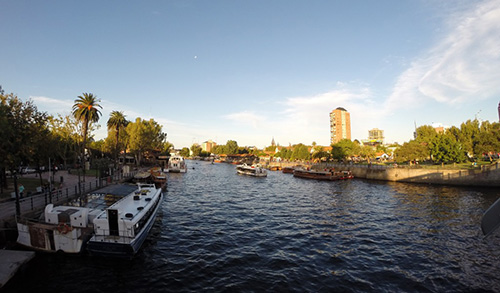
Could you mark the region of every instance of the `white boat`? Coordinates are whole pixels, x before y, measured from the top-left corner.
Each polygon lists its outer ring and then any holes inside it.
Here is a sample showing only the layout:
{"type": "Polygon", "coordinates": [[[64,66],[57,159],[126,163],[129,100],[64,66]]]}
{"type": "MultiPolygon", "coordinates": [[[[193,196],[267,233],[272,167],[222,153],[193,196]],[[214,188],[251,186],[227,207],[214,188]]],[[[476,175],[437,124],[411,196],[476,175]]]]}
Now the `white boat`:
{"type": "Polygon", "coordinates": [[[152,227],[161,203],[162,195],[161,188],[157,188],[154,184],[138,184],[139,188],[129,196],[123,198],[115,203],[97,216],[94,220],[94,234],[87,244],[87,249],[91,255],[111,256],[122,257],[131,257],[137,253],[145,240],[149,232],[152,227]]]}
{"type": "Polygon", "coordinates": [[[185,160],[182,156],[176,155],[172,156],[171,156],[168,162],[168,165],[167,172],[172,173],[183,173],[187,172],[187,166],[185,160]]]}
{"type": "Polygon", "coordinates": [[[84,251],[84,247],[93,234],[94,229],[93,220],[112,203],[132,192],[136,187],[127,185],[114,186],[109,186],[87,196],[85,200],[85,206],[76,206],[80,201],[76,200],[66,205],[56,206],[48,203],[39,219],[32,219],[21,217],[16,219],[17,221],[18,234],[17,243],[23,246],[34,250],[46,252],[54,252],[61,251],[67,253],[79,253],[84,251]]]}
{"type": "Polygon", "coordinates": [[[244,163],[245,164],[237,165],[236,170],[238,174],[247,175],[257,177],[266,177],[267,175],[267,170],[263,168],[259,165],[248,165],[244,163]]]}

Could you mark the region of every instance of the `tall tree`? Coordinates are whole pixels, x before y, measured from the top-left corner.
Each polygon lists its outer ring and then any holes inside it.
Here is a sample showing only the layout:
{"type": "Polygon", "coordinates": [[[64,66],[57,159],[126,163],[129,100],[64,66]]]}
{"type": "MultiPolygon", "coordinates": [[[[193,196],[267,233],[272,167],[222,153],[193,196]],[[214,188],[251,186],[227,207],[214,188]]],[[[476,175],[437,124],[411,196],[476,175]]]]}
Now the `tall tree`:
{"type": "Polygon", "coordinates": [[[85,151],[89,125],[93,123],[97,123],[101,115],[99,108],[103,109],[102,108],[99,103],[100,101],[91,93],[83,93],[83,95],[78,97],[74,102],[72,114],[74,115],[74,117],[82,123],[82,140],[81,161],[83,165],[83,173],[85,179],[85,151]]]}
{"type": "Polygon", "coordinates": [[[168,134],[162,132],[162,126],[152,119],[148,120],[142,120],[141,118],[137,118],[135,122],[129,123],[126,129],[126,132],[129,133],[129,146],[131,151],[135,156],[137,164],[140,165],[143,157],[145,153],[161,152],[165,140],[168,134]]]}
{"type": "Polygon", "coordinates": [[[114,130],[116,139],[115,144],[115,164],[117,164],[119,149],[119,138],[120,130],[124,129],[128,124],[129,122],[126,118],[126,116],[120,111],[112,111],[108,120],[107,123],[108,130],[114,130]]]}

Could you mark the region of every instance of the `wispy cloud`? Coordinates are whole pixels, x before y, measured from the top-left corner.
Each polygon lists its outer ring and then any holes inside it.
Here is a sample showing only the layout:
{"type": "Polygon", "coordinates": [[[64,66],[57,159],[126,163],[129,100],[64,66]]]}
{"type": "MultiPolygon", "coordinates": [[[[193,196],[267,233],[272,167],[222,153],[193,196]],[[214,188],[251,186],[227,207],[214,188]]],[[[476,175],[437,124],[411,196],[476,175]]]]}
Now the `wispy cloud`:
{"type": "Polygon", "coordinates": [[[401,74],[396,83],[390,96],[387,100],[385,106],[389,110],[394,110],[398,108],[408,108],[422,105],[426,98],[440,103],[453,104],[461,103],[469,99],[484,99],[500,92],[498,85],[500,78],[500,0],[484,1],[469,12],[454,15],[448,20],[449,29],[439,42],[426,53],[414,60],[406,71],[401,74]]]}
{"type": "Polygon", "coordinates": [[[231,120],[239,124],[253,126],[251,127],[258,128],[263,127],[266,123],[266,118],[263,116],[255,113],[251,111],[245,111],[241,112],[233,113],[226,115],[222,116],[227,119],[231,120]]]}
{"type": "Polygon", "coordinates": [[[65,114],[70,113],[73,105],[75,101],[69,100],[64,100],[56,99],[48,97],[40,96],[30,96],[29,99],[31,99],[37,106],[41,111],[46,111],[50,113],[54,113],[65,114]]]}

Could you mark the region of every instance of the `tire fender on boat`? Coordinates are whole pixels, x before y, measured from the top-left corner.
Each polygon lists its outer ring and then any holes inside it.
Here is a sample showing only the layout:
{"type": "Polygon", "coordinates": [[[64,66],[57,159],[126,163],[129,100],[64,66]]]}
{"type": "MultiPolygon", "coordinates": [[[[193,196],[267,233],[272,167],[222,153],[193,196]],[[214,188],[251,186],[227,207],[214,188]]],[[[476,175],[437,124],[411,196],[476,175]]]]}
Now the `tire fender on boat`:
{"type": "Polygon", "coordinates": [[[71,227],[64,222],[61,222],[57,227],[58,232],[62,234],[66,234],[72,230],[71,227]]]}

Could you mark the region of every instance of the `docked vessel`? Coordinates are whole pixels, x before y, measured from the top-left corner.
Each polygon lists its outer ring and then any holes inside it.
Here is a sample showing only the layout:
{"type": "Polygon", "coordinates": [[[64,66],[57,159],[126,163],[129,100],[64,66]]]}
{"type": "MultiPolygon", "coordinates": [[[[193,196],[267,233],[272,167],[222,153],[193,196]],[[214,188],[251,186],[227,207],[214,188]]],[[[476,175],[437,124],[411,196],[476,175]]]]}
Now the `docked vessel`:
{"type": "Polygon", "coordinates": [[[94,220],[94,234],[87,244],[87,249],[91,255],[126,257],[130,258],[138,252],[152,227],[161,203],[162,196],[162,191],[153,184],[138,184],[138,189],[130,195],[118,201],[97,216],[94,220]]]}
{"type": "Polygon", "coordinates": [[[18,233],[17,243],[30,249],[46,252],[56,252],[61,251],[67,253],[79,253],[83,251],[88,240],[92,237],[94,230],[93,220],[104,210],[110,205],[135,190],[136,186],[124,185],[117,186],[113,185],[97,191],[85,197],[85,200],[76,200],[71,202],[67,205],[55,206],[52,204],[48,204],[38,219],[32,219],[24,217],[20,217],[16,218],[18,233]],[[85,205],[80,205],[81,202],[85,202],[85,205]]]}
{"type": "Polygon", "coordinates": [[[151,176],[151,182],[155,184],[157,188],[165,189],[167,185],[167,175],[160,169],[162,168],[153,168],[150,170],[151,176]]]}
{"type": "Polygon", "coordinates": [[[236,170],[238,174],[251,176],[258,177],[266,177],[267,175],[267,170],[266,170],[259,165],[248,165],[244,163],[245,164],[237,165],[236,170]]]}
{"type": "Polygon", "coordinates": [[[187,166],[185,161],[183,157],[178,155],[173,155],[175,156],[171,156],[168,162],[168,165],[167,172],[172,173],[185,173],[187,170],[187,166]]]}
{"type": "Polygon", "coordinates": [[[298,168],[293,171],[293,176],[296,177],[309,179],[322,180],[328,180],[332,181],[337,180],[351,179],[354,177],[350,171],[337,171],[326,169],[328,170],[310,170],[298,168]]]}

